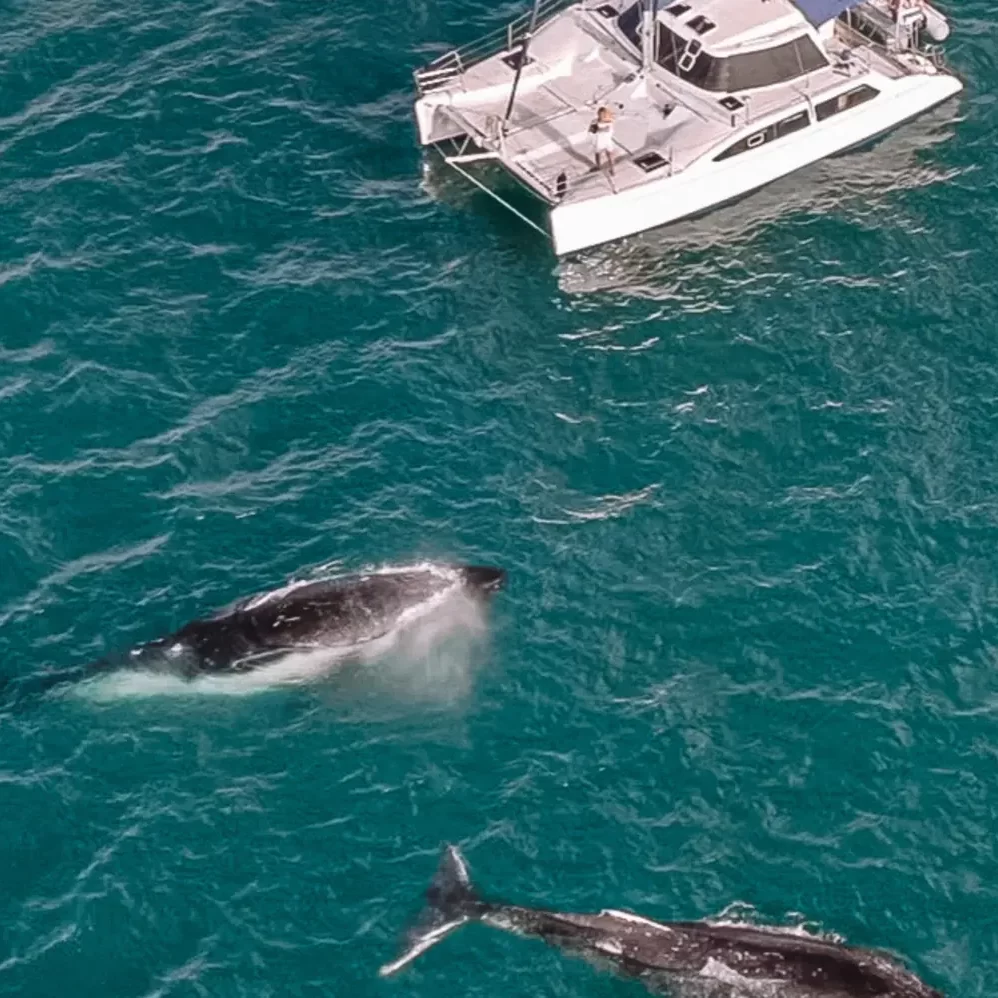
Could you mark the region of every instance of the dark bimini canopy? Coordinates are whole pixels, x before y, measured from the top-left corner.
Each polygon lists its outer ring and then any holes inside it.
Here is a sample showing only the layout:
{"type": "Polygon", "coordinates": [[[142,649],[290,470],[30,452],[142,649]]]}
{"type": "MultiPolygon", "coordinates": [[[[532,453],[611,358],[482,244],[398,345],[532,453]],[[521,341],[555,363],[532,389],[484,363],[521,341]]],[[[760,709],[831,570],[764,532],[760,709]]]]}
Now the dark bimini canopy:
{"type": "Polygon", "coordinates": [[[816,27],[858,4],[862,0],[794,0],[795,4],[801,11],[810,23],[816,27]]]}

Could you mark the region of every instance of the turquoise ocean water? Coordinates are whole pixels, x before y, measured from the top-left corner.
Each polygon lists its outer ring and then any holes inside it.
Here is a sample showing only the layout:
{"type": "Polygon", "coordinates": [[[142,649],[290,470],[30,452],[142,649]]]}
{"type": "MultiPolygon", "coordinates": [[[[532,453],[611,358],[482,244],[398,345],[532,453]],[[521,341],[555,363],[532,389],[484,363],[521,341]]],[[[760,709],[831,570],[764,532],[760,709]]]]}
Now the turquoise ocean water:
{"type": "Polygon", "coordinates": [[[0,671],[15,679],[97,658],[296,575],[437,557],[496,562],[511,573],[485,624],[306,685],[223,696],[205,689],[93,687],[0,711],[0,994],[89,998],[285,996],[637,996],[643,990],[531,943],[475,928],[456,935],[395,981],[376,978],[434,869],[441,841],[461,842],[482,888],[512,900],[579,910],[625,906],[662,919],[735,913],[764,923],[800,923],[897,952],[950,998],[994,995],[998,982],[996,819],[998,815],[998,346],[994,314],[998,305],[998,20],[985,0],[953,2],[950,60],[968,84],[964,96],[870,147],[803,172],[705,219],[558,262],[528,228],[435,168],[424,172],[410,120],[410,72],[441,42],[464,42],[518,14],[522,5],[463,0],[312,3],[287,0],[13,0],[0,18],[0,671]]]}

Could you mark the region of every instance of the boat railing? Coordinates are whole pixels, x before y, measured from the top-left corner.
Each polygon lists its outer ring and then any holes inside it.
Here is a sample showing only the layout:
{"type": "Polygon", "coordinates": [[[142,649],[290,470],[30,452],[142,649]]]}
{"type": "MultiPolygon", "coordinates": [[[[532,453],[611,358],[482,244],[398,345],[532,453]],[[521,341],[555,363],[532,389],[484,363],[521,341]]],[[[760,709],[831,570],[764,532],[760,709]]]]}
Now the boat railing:
{"type": "Polygon", "coordinates": [[[933,43],[931,44],[925,44],[922,51],[925,56],[930,59],[935,67],[940,70],[948,70],[948,65],[944,49],[940,44],[933,43]]]}
{"type": "MultiPolygon", "coordinates": [[[[897,23],[875,5],[866,2],[846,13],[836,24],[836,30],[847,43],[853,46],[854,55],[861,50],[871,50],[905,75],[911,72],[911,67],[901,58],[907,53],[914,52],[929,60],[939,70],[946,70],[946,63],[943,47],[939,44],[919,42],[916,34],[905,34],[897,23]]],[[[867,59],[866,69],[871,67],[867,59]]]]}
{"type": "MultiPolygon", "coordinates": [[[[531,19],[529,11],[507,24],[465,45],[452,49],[414,72],[415,81],[420,95],[447,87],[459,79],[466,70],[489,57],[505,51],[511,52],[525,39],[531,19]]],[[[579,0],[541,0],[538,9],[536,26],[567,7],[579,4],[579,0]]]]}

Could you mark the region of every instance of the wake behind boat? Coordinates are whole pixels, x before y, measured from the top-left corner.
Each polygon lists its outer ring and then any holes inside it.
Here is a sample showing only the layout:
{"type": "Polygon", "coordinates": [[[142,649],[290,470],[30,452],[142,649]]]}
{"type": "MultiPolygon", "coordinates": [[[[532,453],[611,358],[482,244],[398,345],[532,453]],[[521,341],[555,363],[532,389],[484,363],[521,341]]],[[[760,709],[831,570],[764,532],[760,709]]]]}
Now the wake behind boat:
{"type": "Polygon", "coordinates": [[[963,84],[944,64],[940,44],[950,31],[943,14],[922,0],[538,0],[531,11],[498,34],[447,53],[414,74],[418,92],[415,111],[421,145],[438,149],[450,166],[552,240],[555,253],[564,254],[702,213],[821,159],[870,140],[955,95],[963,84]],[[538,200],[547,213],[545,228],[502,197],[477,172],[481,163],[498,164],[538,200]]]}

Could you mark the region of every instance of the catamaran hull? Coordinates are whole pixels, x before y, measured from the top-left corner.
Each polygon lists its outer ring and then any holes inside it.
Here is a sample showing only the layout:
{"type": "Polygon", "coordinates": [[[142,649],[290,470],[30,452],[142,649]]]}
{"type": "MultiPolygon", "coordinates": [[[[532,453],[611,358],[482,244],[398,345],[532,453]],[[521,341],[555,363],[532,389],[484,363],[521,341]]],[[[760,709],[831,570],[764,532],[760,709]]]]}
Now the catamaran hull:
{"type": "Polygon", "coordinates": [[[710,161],[693,166],[676,175],[601,198],[557,206],[549,211],[549,227],[555,254],[564,255],[698,215],[743,196],[795,171],[880,136],[959,93],[964,87],[959,79],[949,74],[911,76],[897,81],[869,81],[884,88],[879,98],[747,153],[718,162],[710,161]]]}

